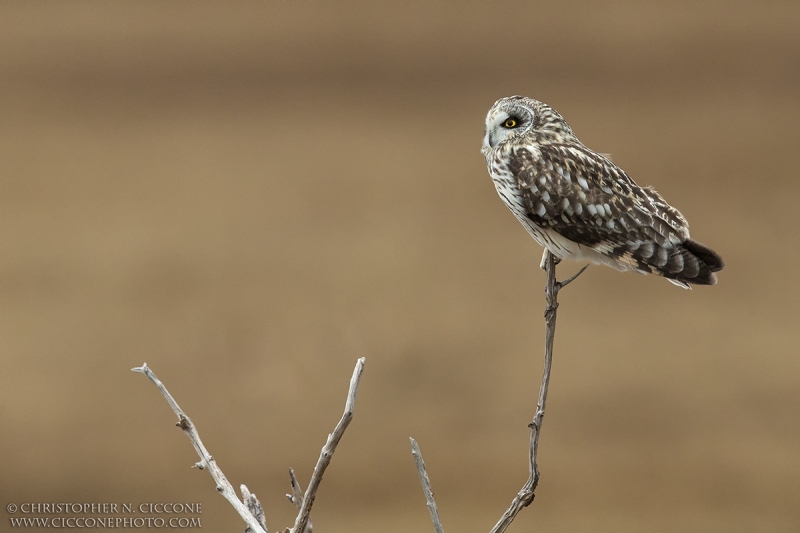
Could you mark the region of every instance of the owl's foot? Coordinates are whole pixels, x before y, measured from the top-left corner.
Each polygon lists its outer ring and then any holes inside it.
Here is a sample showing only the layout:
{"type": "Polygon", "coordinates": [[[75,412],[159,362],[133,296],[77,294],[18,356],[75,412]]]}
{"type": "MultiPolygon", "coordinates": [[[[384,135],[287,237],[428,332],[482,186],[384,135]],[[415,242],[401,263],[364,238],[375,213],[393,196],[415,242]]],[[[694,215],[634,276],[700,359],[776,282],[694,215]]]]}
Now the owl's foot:
{"type": "MultiPolygon", "coordinates": [[[[548,250],[546,248],[543,252],[542,258],[540,263],[540,267],[542,270],[546,270],[546,267],[548,250]]],[[[558,265],[561,261],[561,258],[558,257],[554,255],[554,265],[558,265]]]]}

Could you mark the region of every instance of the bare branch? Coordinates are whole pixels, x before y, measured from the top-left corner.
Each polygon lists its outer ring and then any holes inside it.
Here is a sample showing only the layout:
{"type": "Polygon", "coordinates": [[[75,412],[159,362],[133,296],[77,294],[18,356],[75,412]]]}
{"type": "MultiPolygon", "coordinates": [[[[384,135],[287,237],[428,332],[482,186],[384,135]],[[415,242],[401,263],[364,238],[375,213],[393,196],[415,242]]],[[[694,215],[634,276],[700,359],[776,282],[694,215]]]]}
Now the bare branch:
{"type": "MultiPolygon", "coordinates": [[[[546,249],[540,266],[546,271],[546,309],[544,314],[546,323],[545,356],[542,380],[540,387],[537,408],[532,421],[529,425],[531,431],[529,451],[529,479],[515,497],[499,521],[490,533],[503,533],[513,521],[521,510],[533,502],[540,475],[537,461],[539,438],[544,416],[551,372],[558,303],[557,298],[559,290],[573,281],[585,271],[588,265],[563,282],[556,281],[556,266],[559,260],[546,249]]],[[[412,451],[436,533],[442,533],[442,527],[423,460],[417,442],[411,438],[412,451]]]]}
{"type": "Polygon", "coordinates": [[[435,502],[429,479],[421,452],[417,443],[413,438],[410,438],[412,453],[417,467],[418,473],[432,521],[435,533],[443,533],[443,527],[439,515],[437,506],[435,502]]]}
{"type": "MultiPolygon", "coordinates": [[[[256,496],[250,492],[246,485],[242,484],[240,487],[244,503],[253,516],[256,518],[265,531],[268,531],[266,526],[263,508],[256,496]]],[[[245,533],[256,533],[248,526],[245,531],[245,533]]]]}
{"type": "Polygon", "coordinates": [[[315,499],[316,493],[325,471],[330,463],[333,454],[339,442],[352,419],[353,415],[357,391],[366,358],[361,357],[358,361],[353,373],[343,415],[333,432],[329,435],[326,443],[323,447],[302,502],[300,509],[291,533],[304,532],[315,499]]]}
{"type": "Polygon", "coordinates": [[[569,278],[563,281],[557,283],[558,290],[559,290],[565,287],[570,283],[579,277],[589,266],[588,264],[579,270],[579,271],[569,278]]]}
{"type": "Polygon", "coordinates": [[[299,509],[301,508],[303,500],[303,494],[302,489],[296,477],[293,469],[289,467],[290,482],[292,490],[292,494],[286,494],[287,499],[295,505],[299,509]]]}
{"type": "Polygon", "coordinates": [[[577,273],[563,282],[556,282],[556,257],[547,250],[543,259],[547,278],[545,293],[547,306],[544,314],[546,326],[545,353],[542,381],[540,387],[537,408],[532,421],[529,425],[531,431],[529,453],[529,479],[512,501],[509,507],[490,533],[501,533],[505,531],[521,510],[533,502],[540,475],[537,461],[539,438],[544,416],[552,364],[554,339],[556,326],[556,317],[558,305],[557,298],[559,290],[570,283],[586,270],[588,266],[584,267],[577,273]]]}
{"type": "MultiPolygon", "coordinates": [[[[289,471],[292,494],[286,494],[287,499],[295,505],[298,509],[301,509],[304,499],[303,491],[295,475],[294,471],[291,467],[289,471]]],[[[309,516],[307,524],[305,528],[305,533],[312,533],[313,528],[310,516],[309,516]]]]}
{"type": "Polygon", "coordinates": [[[237,496],[232,486],[216,463],[215,459],[209,453],[203,444],[195,427],[189,418],[180,408],[166,388],[145,363],[141,367],[137,367],[132,370],[143,374],[153,382],[165,398],[172,409],[180,420],[176,425],[181,428],[190,440],[201,460],[196,466],[201,469],[207,469],[216,483],[218,492],[222,494],[236,510],[251,531],[261,533],[269,533],[259,520],[237,496]]]}

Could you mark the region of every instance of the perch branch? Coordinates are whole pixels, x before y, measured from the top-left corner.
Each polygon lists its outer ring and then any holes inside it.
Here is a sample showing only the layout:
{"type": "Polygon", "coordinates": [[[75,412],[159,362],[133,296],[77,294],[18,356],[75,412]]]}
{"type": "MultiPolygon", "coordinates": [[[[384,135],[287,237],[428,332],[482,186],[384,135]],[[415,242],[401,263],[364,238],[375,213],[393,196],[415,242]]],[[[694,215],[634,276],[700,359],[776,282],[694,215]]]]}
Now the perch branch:
{"type": "MultiPolygon", "coordinates": [[[[575,274],[562,282],[556,281],[556,265],[558,261],[552,253],[545,251],[541,266],[546,272],[546,308],[544,313],[546,326],[545,356],[542,380],[540,387],[537,408],[532,421],[529,425],[531,431],[529,451],[529,479],[515,497],[501,518],[490,533],[503,533],[513,521],[521,510],[531,504],[534,499],[540,476],[537,462],[539,438],[545,410],[551,370],[556,323],[556,316],[558,305],[557,298],[559,290],[568,285],[584,272],[588,266],[584,267],[575,274]]],[[[412,438],[412,451],[434,525],[435,533],[442,533],[442,528],[428,478],[419,448],[412,438]]]]}
{"type": "Polygon", "coordinates": [[[435,502],[429,479],[421,452],[417,443],[413,438],[410,438],[411,447],[420,480],[426,500],[433,524],[435,533],[443,533],[443,528],[439,515],[437,506],[435,502]]]}
{"type": "Polygon", "coordinates": [[[584,267],[574,275],[563,282],[556,281],[556,260],[554,255],[547,250],[544,261],[547,280],[545,292],[546,296],[546,309],[544,314],[546,326],[545,349],[545,354],[542,381],[540,387],[537,408],[532,421],[529,425],[531,431],[529,453],[529,479],[512,501],[509,507],[490,533],[501,533],[505,531],[521,510],[533,502],[540,475],[537,461],[539,440],[545,410],[551,370],[556,323],[556,317],[558,305],[557,298],[559,290],[573,281],[587,269],[588,265],[584,267]]]}
{"type": "MultiPolygon", "coordinates": [[[[216,483],[217,491],[223,495],[236,510],[252,532],[267,533],[267,529],[263,525],[263,509],[261,518],[257,518],[245,504],[239,500],[232,486],[216,463],[215,459],[209,453],[203,444],[195,427],[189,418],[181,409],[163,384],[145,363],[140,367],[132,368],[134,372],[142,373],[155,384],[179,419],[177,426],[181,428],[190,440],[201,460],[195,465],[200,469],[207,469],[216,483]]],[[[257,501],[254,496],[249,494],[245,486],[244,496],[251,508],[256,509],[251,500],[257,501]]]]}
{"type": "Polygon", "coordinates": [[[324,473],[328,466],[339,442],[352,419],[353,415],[357,391],[366,358],[361,357],[358,361],[353,373],[343,415],[333,431],[328,437],[327,442],[323,447],[302,502],[300,509],[291,533],[305,532],[306,525],[315,499],[316,493],[324,473]]]}

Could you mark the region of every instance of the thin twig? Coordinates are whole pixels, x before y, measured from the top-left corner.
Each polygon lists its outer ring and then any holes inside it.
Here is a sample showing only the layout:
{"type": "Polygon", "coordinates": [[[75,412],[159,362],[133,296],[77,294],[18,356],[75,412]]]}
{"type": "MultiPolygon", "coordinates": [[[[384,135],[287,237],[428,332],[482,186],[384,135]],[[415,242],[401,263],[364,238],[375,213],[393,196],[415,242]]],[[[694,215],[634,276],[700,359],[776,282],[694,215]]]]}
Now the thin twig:
{"type": "Polygon", "coordinates": [[[366,358],[361,357],[358,361],[353,373],[343,415],[333,432],[329,435],[326,443],[323,447],[302,502],[300,509],[291,533],[304,532],[315,499],[316,493],[325,471],[337,446],[352,418],[354,409],[357,391],[366,358]]]}
{"type": "Polygon", "coordinates": [[[195,427],[189,418],[180,408],[166,388],[145,363],[140,367],[132,368],[134,372],[142,373],[153,382],[165,398],[172,409],[180,420],[176,425],[181,428],[190,440],[201,460],[196,466],[200,469],[207,469],[216,483],[218,492],[222,494],[236,510],[251,530],[260,533],[269,533],[259,520],[237,496],[232,486],[216,463],[215,459],[209,453],[203,444],[195,427]]]}
{"type": "MultiPolygon", "coordinates": [[[[522,508],[527,507],[534,499],[540,476],[537,461],[539,437],[544,415],[551,371],[556,321],[556,314],[558,306],[557,297],[559,290],[573,281],[585,271],[588,265],[563,282],[556,281],[556,265],[558,261],[552,253],[546,251],[541,262],[547,275],[545,320],[546,324],[545,357],[543,373],[536,412],[529,426],[531,430],[529,453],[529,479],[516,496],[497,524],[492,528],[491,533],[503,533],[513,521],[522,508]]],[[[412,451],[436,533],[442,533],[442,526],[423,460],[417,442],[411,438],[412,451]]]]}
{"type": "Polygon", "coordinates": [[[543,373],[536,412],[529,426],[531,430],[529,453],[529,479],[513,500],[509,507],[490,533],[500,533],[504,532],[522,509],[533,502],[540,475],[537,461],[539,438],[545,410],[550,377],[552,362],[557,310],[558,306],[557,298],[559,290],[570,283],[586,270],[588,266],[583,268],[576,274],[565,281],[560,283],[556,281],[556,259],[548,250],[546,254],[545,268],[547,277],[545,320],[546,324],[545,355],[543,373]]]}
{"type": "Polygon", "coordinates": [[[579,270],[579,271],[569,278],[563,281],[557,283],[558,290],[559,290],[565,287],[570,283],[579,277],[589,266],[588,264],[579,270]]]}
{"type": "Polygon", "coordinates": [[[415,439],[410,438],[412,452],[416,465],[428,508],[431,516],[435,533],[443,533],[443,528],[434,496],[421,452],[415,439]]]}
{"type": "MultiPolygon", "coordinates": [[[[301,509],[304,498],[302,489],[296,477],[293,469],[289,468],[290,481],[292,490],[292,494],[286,494],[287,499],[295,505],[298,509],[301,509]]],[[[310,516],[309,516],[307,524],[305,528],[305,533],[312,533],[313,528],[310,516]]]]}

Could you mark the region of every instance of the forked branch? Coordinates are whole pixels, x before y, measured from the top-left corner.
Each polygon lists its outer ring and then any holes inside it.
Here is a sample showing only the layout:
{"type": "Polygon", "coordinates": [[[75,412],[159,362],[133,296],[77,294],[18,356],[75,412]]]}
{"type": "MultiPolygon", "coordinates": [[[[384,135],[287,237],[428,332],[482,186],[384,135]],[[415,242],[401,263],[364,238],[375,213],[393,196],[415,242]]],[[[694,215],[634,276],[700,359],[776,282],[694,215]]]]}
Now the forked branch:
{"type": "MultiPolygon", "coordinates": [[[[290,481],[292,490],[292,494],[286,494],[287,499],[294,504],[299,511],[301,509],[304,501],[304,494],[292,468],[289,468],[290,481]]],[[[305,533],[313,533],[313,528],[311,520],[309,516],[305,529],[305,533]]]]}
{"type": "MultiPolygon", "coordinates": [[[[196,466],[200,469],[207,469],[216,483],[217,489],[237,511],[246,524],[248,533],[268,533],[261,504],[245,485],[241,486],[243,500],[239,500],[232,486],[203,444],[195,427],[189,418],[181,409],[163,384],[145,363],[131,370],[144,374],[154,383],[178,417],[177,426],[181,428],[190,440],[200,458],[196,466]]],[[[357,361],[352,377],[343,416],[331,434],[322,450],[305,495],[302,494],[292,470],[293,500],[299,510],[293,529],[286,531],[310,533],[311,529],[309,522],[311,509],[323,474],[330,462],[334,452],[353,416],[357,391],[365,361],[363,357],[357,361]]]]}

